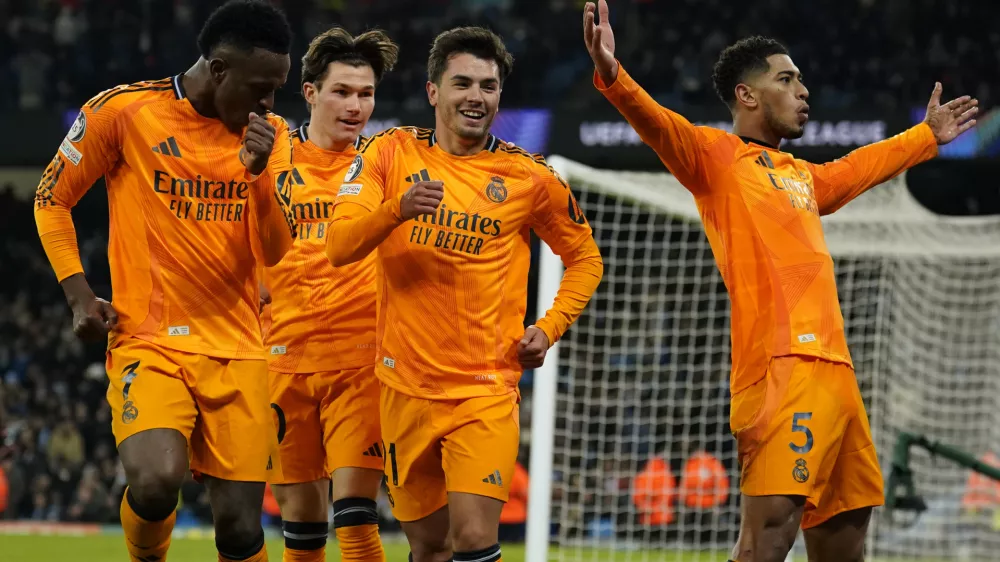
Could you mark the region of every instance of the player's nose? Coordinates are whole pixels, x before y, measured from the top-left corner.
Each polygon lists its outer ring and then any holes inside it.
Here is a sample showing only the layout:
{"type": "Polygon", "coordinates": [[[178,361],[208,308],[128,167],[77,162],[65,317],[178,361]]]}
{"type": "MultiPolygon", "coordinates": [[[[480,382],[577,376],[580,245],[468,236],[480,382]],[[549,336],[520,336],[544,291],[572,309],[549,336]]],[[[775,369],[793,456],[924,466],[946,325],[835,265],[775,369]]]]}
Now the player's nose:
{"type": "Polygon", "coordinates": [[[262,108],[265,112],[272,111],[274,106],[274,92],[271,92],[265,97],[257,101],[259,108],[262,108]]]}
{"type": "Polygon", "coordinates": [[[799,90],[797,98],[804,101],[808,99],[809,95],[808,89],[803,85],[799,83],[799,90]]]}

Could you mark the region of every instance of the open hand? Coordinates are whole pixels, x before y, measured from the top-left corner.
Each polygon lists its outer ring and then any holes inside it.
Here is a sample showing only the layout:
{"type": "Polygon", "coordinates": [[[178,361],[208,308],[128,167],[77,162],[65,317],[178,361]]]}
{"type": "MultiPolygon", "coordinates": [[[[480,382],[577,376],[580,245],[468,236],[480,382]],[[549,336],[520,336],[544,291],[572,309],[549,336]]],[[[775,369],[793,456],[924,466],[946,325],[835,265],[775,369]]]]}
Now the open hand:
{"type": "Polygon", "coordinates": [[[605,85],[611,85],[617,77],[618,69],[618,64],[615,58],[615,39],[609,20],[609,9],[606,0],[599,0],[596,7],[591,1],[585,4],[583,27],[585,43],[597,70],[598,74],[605,85]],[[595,11],[599,18],[599,22],[595,21],[595,11]]]}
{"type": "Polygon", "coordinates": [[[959,97],[944,104],[940,103],[943,88],[940,82],[936,82],[932,92],[924,121],[929,125],[939,145],[947,144],[972,127],[976,124],[975,116],[978,112],[978,100],[967,95],[959,97]]]}
{"type": "Polygon", "coordinates": [[[276,133],[274,126],[265,118],[251,112],[249,116],[249,123],[243,141],[243,146],[240,153],[241,161],[249,172],[254,175],[259,175],[265,170],[273,147],[276,133]]]}
{"type": "Polygon", "coordinates": [[[543,363],[550,344],[548,337],[542,330],[537,327],[532,325],[527,328],[522,338],[518,343],[517,348],[517,353],[519,362],[524,369],[532,369],[540,367],[543,363]]]}

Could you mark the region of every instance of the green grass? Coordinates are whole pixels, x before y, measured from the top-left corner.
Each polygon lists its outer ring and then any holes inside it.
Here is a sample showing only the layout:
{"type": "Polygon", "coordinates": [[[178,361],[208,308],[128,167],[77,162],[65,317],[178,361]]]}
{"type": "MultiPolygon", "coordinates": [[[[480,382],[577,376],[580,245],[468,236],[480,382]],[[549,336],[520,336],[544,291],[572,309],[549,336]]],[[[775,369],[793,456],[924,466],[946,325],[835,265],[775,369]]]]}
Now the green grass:
{"type": "MultiPolygon", "coordinates": [[[[6,562],[114,562],[127,560],[122,536],[108,535],[82,536],[0,535],[0,560],[6,562]]],[[[591,562],[612,562],[630,560],[637,562],[718,562],[726,560],[725,553],[680,553],[650,551],[644,552],[620,553],[610,557],[606,551],[585,550],[566,554],[569,559],[591,562]]],[[[173,539],[167,562],[209,562],[217,559],[213,541],[207,537],[202,539],[189,538],[173,539]]],[[[404,541],[387,541],[385,545],[387,562],[405,562],[409,551],[404,541]]],[[[524,545],[505,545],[503,549],[504,562],[525,562],[524,545]]],[[[281,561],[282,545],[280,540],[269,540],[267,544],[269,559],[274,562],[281,561]]],[[[332,542],[327,547],[327,562],[340,561],[336,543],[332,542]]],[[[557,559],[553,552],[552,560],[557,559]]]]}
{"type": "MultiPolygon", "coordinates": [[[[59,535],[0,535],[0,562],[128,562],[122,535],[63,536],[59,535]]],[[[569,549],[565,552],[551,550],[549,560],[571,560],[577,562],[723,562],[728,559],[727,552],[706,552],[640,551],[611,553],[606,550],[580,549],[569,549]]],[[[211,562],[217,560],[213,541],[210,537],[200,538],[174,538],[168,557],[168,562],[211,562]]],[[[404,541],[389,539],[385,545],[387,562],[403,562],[407,561],[408,549],[404,541]]],[[[504,545],[503,550],[503,562],[525,562],[524,545],[504,545]]],[[[282,551],[281,540],[269,540],[267,544],[269,559],[273,562],[280,562],[282,551]]],[[[327,562],[335,562],[340,560],[336,543],[330,542],[327,548],[327,562]]],[[[929,559],[919,559],[923,562],[935,562],[929,559]]],[[[798,557],[795,562],[806,562],[798,557]]]]}

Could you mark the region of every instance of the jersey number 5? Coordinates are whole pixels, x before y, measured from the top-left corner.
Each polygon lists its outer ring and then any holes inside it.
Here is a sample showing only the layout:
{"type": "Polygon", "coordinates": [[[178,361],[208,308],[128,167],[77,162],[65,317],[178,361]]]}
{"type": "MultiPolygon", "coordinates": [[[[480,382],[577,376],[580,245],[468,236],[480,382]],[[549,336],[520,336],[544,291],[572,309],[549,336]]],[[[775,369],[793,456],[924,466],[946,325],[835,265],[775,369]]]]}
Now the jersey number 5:
{"type": "Polygon", "coordinates": [[[793,414],[792,425],[792,433],[805,433],[805,443],[802,445],[796,445],[794,441],[788,443],[791,450],[798,454],[806,454],[813,448],[814,440],[813,435],[810,429],[800,422],[810,420],[812,416],[812,412],[798,412],[793,414]]]}

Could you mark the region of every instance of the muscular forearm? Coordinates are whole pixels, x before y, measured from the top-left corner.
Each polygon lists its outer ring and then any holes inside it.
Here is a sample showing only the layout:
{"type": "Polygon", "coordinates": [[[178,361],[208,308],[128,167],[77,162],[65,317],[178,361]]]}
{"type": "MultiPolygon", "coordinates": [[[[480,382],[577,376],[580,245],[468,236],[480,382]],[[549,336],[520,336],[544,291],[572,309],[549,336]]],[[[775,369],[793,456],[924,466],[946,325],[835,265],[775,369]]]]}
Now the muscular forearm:
{"type": "Polygon", "coordinates": [[[345,216],[335,216],[334,221],[330,224],[326,239],[326,253],[331,264],[338,267],[359,261],[371,253],[398,226],[404,222],[400,214],[398,198],[385,202],[373,211],[359,217],[345,216]]]}
{"type": "Polygon", "coordinates": [[[38,233],[44,250],[55,273],[58,281],[62,281],[73,275],[84,272],[79,253],[76,233],[71,214],[70,209],[62,206],[37,207],[34,214],[38,233]]]}
{"type": "Polygon", "coordinates": [[[563,261],[566,267],[552,307],[546,313],[535,325],[545,333],[551,345],[558,341],[571,324],[576,321],[597,289],[603,276],[603,262],[598,248],[593,239],[588,237],[571,255],[563,256],[563,261]]]}

